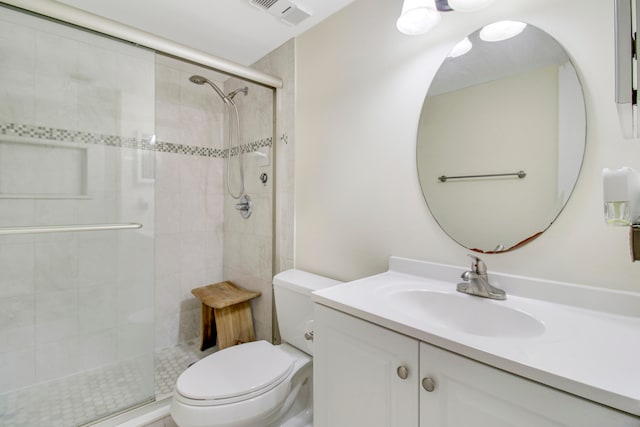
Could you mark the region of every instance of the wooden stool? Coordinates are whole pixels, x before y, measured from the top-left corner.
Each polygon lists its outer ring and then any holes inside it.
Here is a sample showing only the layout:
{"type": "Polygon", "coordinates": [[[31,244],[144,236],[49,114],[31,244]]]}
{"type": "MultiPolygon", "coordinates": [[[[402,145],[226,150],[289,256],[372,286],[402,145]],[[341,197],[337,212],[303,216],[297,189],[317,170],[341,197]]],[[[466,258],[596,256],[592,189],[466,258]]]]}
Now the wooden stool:
{"type": "Polygon", "coordinates": [[[239,287],[228,281],[224,281],[191,290],[192,294],[202,301],[201,344],[201,351],[216,345],[216,329],[217,333],[218,348],[220,349],[255,340],[255,336],[250,304],[250,300],[261,295],[261,293],[247,290],[239,287]]]}

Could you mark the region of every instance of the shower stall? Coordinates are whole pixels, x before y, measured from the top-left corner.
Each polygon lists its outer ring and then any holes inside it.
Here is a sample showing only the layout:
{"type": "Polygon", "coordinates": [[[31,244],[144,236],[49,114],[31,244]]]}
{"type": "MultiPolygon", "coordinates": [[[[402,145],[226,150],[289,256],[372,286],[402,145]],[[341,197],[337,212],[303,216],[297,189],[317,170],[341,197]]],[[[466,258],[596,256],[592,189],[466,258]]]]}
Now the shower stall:
{"type": "Polygon", "coordinates": [[[274,89],[234,78],[124,42],[5,7],[0,7],[0,182],[0,426],[82,426],[168,396],[179,373],[204,354],[199,351],[200,306],[190,289],[224,280],[264,293],[253,307],[257,338],[272,339],[270,284],[273,271],[273,189],[274,89]],[[234,93],[240,119],[239,132],[228,127],[229,118],[224,99],[188,80],[191,75],[202,75],[227,94],[234,93]],[[227,175],[235,192],[240,172],[244,177],[244,194],[252,194],[254,213],[246,220],[237,212],[237,200],[226,189],[227,175]],[[224,143],[233,131],[238,144],[230,150],[224,143]],[[236,166],[241,158],[244,163],[242,173],[236,166]]]}

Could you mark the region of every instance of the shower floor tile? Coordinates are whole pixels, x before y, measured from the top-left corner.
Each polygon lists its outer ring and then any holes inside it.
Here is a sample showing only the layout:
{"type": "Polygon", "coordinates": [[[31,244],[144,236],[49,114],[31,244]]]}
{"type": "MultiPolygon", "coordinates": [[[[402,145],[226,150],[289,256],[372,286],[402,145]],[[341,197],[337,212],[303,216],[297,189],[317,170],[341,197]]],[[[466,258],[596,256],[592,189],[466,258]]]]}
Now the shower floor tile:
{"type": "MultiPolygon", "coordinates": [[[[149,381],[144,378],[145,367],[144,360],[128,360],[121,363],[21,389],[0,395],[0,425],[4,427],[69,427],[78,426],[91,420],[110,415],[126,406],[138,403],[143,403],[148,392],[143,385],[149,381]]],[[[155,399],[161,399],[171,394],[177,377],[189,366],[215,350],[200,352],[197,343],[191,342],[175,347],[158,350],[155,355],[155,399]]]]}
{"type": "Polygon", "coordinates": [[[156,351],[155,360],[156,365],[155,370],[155,394],[157,401],[169,395],[173,392],[173,387],[179,375],[188,367],[202,358],[216,351],[217,347],[212,348],[201,352],[199,349],[199,342],[191,341],[187,343],[176,347],[172,347],[156,351]]]}

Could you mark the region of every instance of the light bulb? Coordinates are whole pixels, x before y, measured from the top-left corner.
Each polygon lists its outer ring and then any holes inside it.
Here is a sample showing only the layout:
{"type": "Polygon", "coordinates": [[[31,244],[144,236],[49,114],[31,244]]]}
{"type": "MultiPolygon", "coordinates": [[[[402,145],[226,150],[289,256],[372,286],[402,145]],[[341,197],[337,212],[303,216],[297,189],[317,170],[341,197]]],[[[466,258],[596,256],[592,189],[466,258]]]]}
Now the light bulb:
{"type": "Polygon", "coordinates": [[[527,24],[522,22],[514,21],[500,21],[495,23],[487,25],[481,29],[479,36],[481,40],[489,42],[494,42],[506,40],[520,34],[525,28],[527,24]]]}
{"type": "Polygon", "coordinates": [[[426,33],[436,25],[441,19],[439,12],[435,8],[434,0],[405,0],[403,4],[402,12],[396,23],[398,30],[404,34],[411,35],[417,35],[426,33]]]}
{"type": "Polygon", "coordinates": [[[490,5],[494,0],[448,0],[449,6],[456,11],[465,12],[471,12],[479,10],[490,5]]]}
{"type": "Polygon", "coordinates": [[[470,51],[472,48],[472,44],[468,37],[465,37],[465,38],[455,45],[454,47],[449,54],[448,57],[453,58],[455,58],[463,55],[470,51]]]}

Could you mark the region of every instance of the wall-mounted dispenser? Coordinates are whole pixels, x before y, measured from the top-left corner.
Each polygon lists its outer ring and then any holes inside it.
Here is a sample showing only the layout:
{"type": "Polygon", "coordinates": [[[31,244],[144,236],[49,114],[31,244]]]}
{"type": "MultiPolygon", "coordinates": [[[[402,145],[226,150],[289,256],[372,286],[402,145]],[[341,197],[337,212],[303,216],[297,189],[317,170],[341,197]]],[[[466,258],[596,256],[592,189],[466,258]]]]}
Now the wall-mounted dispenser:
{"type": "Polygon", "coordinates": [[[603,188],[604,210],[606,224],[618,226],[630,226],[630,240],[631,256],[633,261],[640,260],[640,173],[629,167],[625,167],[618,169],[603,169],[603,188]]]}
{"type": "Polygon", "coordinates": [[[617,225],[626,226],[640,223],[640,203],[638,203],[640,196],[640,178],[637,171],[629,167],[624,167],[619,169],[603,169],[603,190],[605,221],[611,225],[617,225]]]}
{"type": "Polygon", "coordinates": [[[639,123],[637,103],[637,92],[638,86],[636,37],[638,13],[640,4],[640,0],[615,0],[615,69],[616,73],[615,98],[623,136],[627,138],[635,138],[639,136],[639,123]]]}

